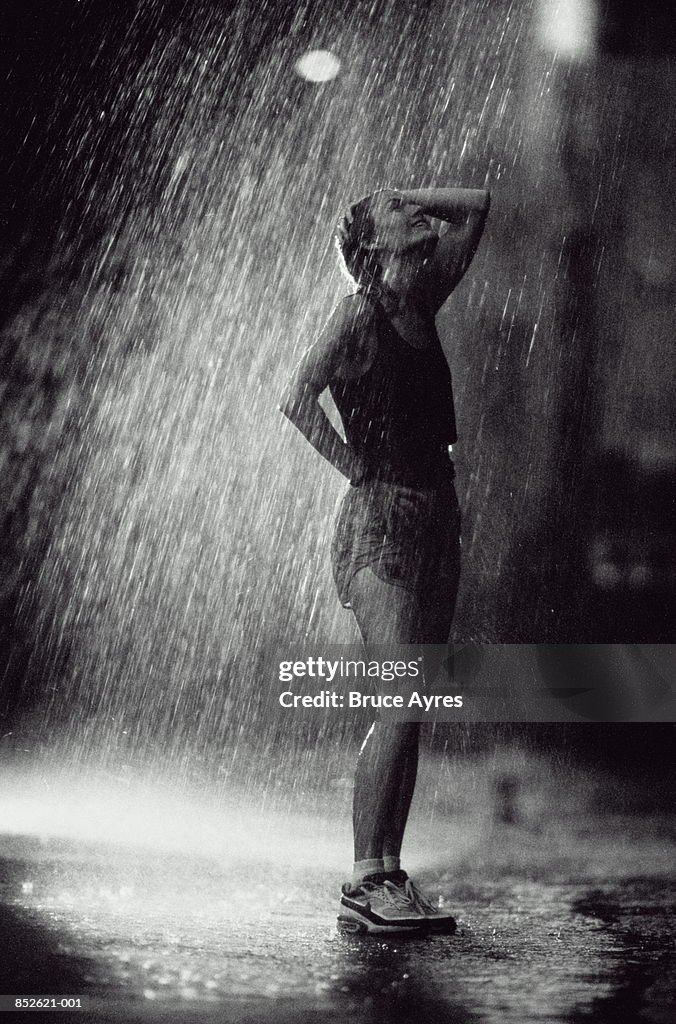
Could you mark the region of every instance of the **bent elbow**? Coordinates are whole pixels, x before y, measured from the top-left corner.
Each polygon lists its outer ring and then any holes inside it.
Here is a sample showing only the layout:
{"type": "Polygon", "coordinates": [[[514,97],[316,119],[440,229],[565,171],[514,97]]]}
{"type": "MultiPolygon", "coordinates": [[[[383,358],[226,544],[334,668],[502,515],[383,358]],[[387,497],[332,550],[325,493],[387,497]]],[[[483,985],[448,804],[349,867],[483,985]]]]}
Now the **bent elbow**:
{"type": "Polygon", "coordinates": [[[292,415],[295,405],[288,398],[284,397],[278,402],[278,410],[286,419],[292,419],[292,415]]]}
{"type": "Polygon", "coordinates": [[[296,390],[291,381],[286,381],[280,394],[277,407],[279,412],[288,418],[290,410],[297,404],[296,390]]]}
{"type": "Polygon", "coordinates": [[[293,423],[296,423],[301,413],[303,401],[303,396],[295,390],[287,390],[282,395],[277,408],[282,415],[293,423]]]}
{"type": "Polygon", "coordinates": [[[301,384],[289,387],[283,393],[278,407],[280,412],[287,418],[295,423],[306,416],[317,403],[320,392],[307,382],[301,384]]]}

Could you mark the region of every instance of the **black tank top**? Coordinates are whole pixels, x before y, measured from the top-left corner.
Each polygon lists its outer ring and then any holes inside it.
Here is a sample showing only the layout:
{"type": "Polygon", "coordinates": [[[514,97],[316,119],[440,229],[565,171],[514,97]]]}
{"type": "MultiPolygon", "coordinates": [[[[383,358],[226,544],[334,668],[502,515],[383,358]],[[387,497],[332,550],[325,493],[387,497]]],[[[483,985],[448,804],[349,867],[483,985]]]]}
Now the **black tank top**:
{"type": "Polygon", "coordinates": [[[373,304],[377,342],[376,352],[370,369],[357,379],[335,381],[330,384],[330,392],[340,414],[348,443],[365,461],[368,476],[413,484],[428,485],[438,481],[440,473],[452,476],[452,466],[446,448],[457,440],[451,376],[431,315],[429,319],[431,343],[421,350],[407,343],[394,328],[380,303],[373,304]]]}

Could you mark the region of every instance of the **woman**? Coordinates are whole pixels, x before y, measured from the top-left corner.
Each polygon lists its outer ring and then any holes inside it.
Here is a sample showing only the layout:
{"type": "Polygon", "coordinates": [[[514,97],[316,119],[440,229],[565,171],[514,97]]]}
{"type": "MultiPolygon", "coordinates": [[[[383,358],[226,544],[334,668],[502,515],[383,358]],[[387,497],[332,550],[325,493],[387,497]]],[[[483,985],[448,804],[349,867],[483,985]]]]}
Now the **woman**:
{"type": "MultiPolygon", "coordinates": [[[[305,354],[290,383],[281,409],[320,454],[350,480],[351,486],[343,501],[332,546],[333,572],[341,602],[353,611],[365,644],[447,643],[459,578],[459,516],[448,449],[456,440],[451,377],[434,325],[434,317],[467,270],[481,236],[490,204],[489,191],[459,188],[406,191],[382,189],[351,206],[337,231],[337,246],[358,291],[342,299],[315,345],[305,354]],[[342,418],[346,441],[335,431],[317,400],[327,386],[342,418]],[[437,235],[428,218],[447,222],[446,232],[437,235]]],[[[419,723],[377,723],[372,727],[361,750],[356,773],[353,810],[355,861],[351,882],[343,887],[339,924],[344,930],[377,932],[455,929],[451,915],[431,906],[401,868],[399,856],[417,772],[419,723]]]]}

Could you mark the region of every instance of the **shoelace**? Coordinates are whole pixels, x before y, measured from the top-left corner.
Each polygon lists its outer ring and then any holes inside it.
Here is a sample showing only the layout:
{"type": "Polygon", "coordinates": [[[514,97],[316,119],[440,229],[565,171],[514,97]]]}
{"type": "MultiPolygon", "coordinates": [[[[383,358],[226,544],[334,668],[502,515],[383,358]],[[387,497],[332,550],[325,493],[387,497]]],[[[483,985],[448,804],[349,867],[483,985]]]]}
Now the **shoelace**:
{"type": "Polygon", "coordinates": [[[419,912],[423,914],[432,914],[438,912],[438,907],[428,900],[410,879],[406,879],[402,887],[404,893],[407,899],[414,907],[419,912]]]}
{"type": "Polygon", "coordinates": [[[410,908],[417,909],[416,904],[409,895],[407,889],[396,885],[388,879],[380,883],[363,882],[360,888],[369,896],[372,896],[393,907],[400,910],[405,910],[410,908]]]}

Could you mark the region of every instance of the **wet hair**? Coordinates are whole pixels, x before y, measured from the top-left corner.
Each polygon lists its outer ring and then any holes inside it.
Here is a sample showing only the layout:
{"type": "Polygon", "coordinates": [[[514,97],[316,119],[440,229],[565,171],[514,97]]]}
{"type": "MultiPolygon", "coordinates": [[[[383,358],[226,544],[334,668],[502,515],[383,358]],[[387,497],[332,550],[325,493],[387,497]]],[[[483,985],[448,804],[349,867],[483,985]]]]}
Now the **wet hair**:
{"type": "Polygon", "coordinates": [[[336,229],[335,242],[345,270],[360,289],[378,289],[382,278],[383,268],[374,249],[368,247],[375,237],[375,225],[371,211],[371,204],[376,195],[383,190],[378,191],[361,199],[349,207],[351,221],[342,221],[336,229]]]}

